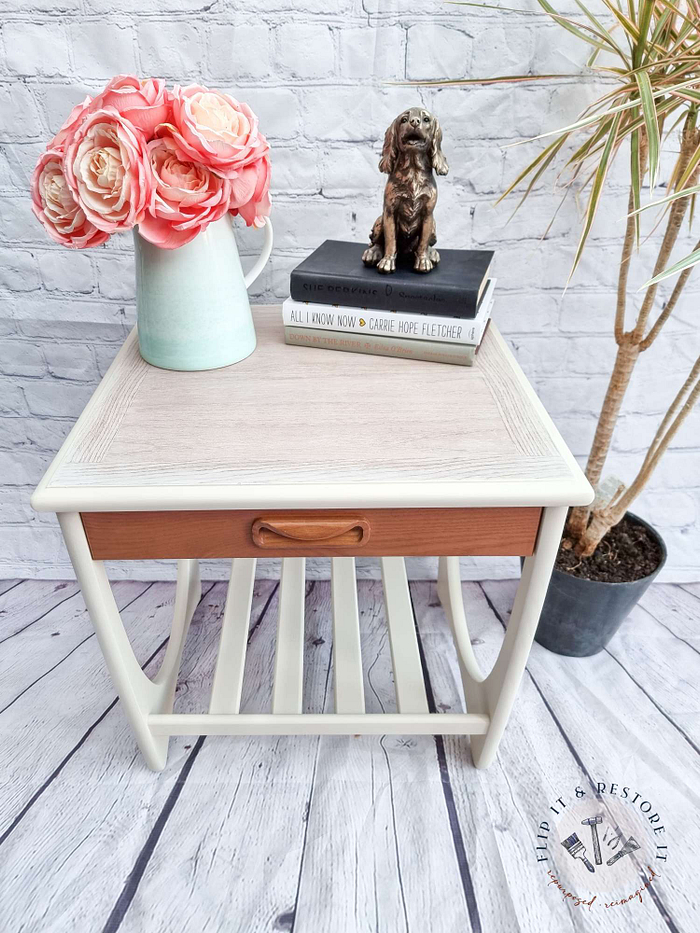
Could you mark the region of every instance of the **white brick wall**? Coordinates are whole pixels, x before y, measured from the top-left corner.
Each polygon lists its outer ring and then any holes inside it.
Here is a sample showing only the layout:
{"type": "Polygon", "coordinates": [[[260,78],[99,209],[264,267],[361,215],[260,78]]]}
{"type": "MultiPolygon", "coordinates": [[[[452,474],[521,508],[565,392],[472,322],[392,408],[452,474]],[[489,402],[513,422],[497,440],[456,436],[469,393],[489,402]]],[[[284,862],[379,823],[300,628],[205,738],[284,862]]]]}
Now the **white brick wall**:
{"type": "MultiPolygon", "coordinates": [[[[100,249],[74,254],[52,244],[29,212],[28,180],[38,153],[75,103],[114,73],[135,70],[186,83],[200,80],[230,91],[253,105],[273,146],[276,248],[272,263],[256,287],[255,297],[268,302],[287,296],[289,270],[325,236],[365,237],[378,211],[383,180],[375,167],[384,129],[401,107],[420,99],[440,116],[451,172],[441,183],[437,220],[442,245],[493,246],[498,250],[499,292],[495,316],[575,454],[585,457],[614,349],[610,337],[616,267],[626,203],[624,163],[610,175],[616,193],[605,202],[581,270],[564,297],[562,293],[575,242],[578,210],[573,197],[561,210],[546,241],[539,240],[560,198],[547,179],[509,226],[505,223],[512,207],[493,209],[498,192],[536,150],[536,144],[502,148],[571,120],[597,92],[591,81],[566,80],[527,87],[412,89],[394,85],[400,80],[526,72],[577,71],[583,52],[569,34],[535,17],[508,14],[508,25],[497,13],[424,0],[407,5],[394,0],[244,0],[235,4],[202,4],[193,0],[5,0],[1,32],[0,85],[0,575],[66,576],[71,572],[53,517],[31,512],[28,496],[135,320],[131,239],[117,236],[100,249]]],[[[700,341],[697,329],[700,276],[692,285],[662,340],[640,363],[615,440],[610,470],[631,478],[664,404],[673,396],[700,341]]],[[[699,579],[700,413],[690,418],[636,509],[660,527],[670,548],[668,580],[699,579]]],[[[464,575],[498,576],[517,572],[512,560],[465,560],[464,575]]],[[[256,252],[259,234],[241,230],[242,252],[256,252]]],[[[138,567],[144,576],[171,575],[172,565],[138,567]]],[[[432,562],[414,560],[409,568],[417,577],[434,571],[432,562]]],[[[639,285],[650,264],[647,252],[646,268],[632,274],[639,285]]],[[[326,561],[312,571],[326,573],[326,561]]],[[[134,566],[116,572],[134,574],[134,566]]]]}

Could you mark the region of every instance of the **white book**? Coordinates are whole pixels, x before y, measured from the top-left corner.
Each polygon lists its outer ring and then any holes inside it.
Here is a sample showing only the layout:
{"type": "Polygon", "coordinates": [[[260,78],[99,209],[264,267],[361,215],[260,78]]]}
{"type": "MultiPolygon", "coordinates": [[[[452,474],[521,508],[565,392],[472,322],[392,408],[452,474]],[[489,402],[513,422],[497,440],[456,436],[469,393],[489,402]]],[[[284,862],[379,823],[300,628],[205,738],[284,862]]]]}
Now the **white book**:
{"type": "Polygon", "coordinates": [[[422,314],[377,310],[298,301],[291,298],[286,299],[283,304],[283,319],[286,326],[299,327],[392,337],[454,343],[475,346],[479,345],[491,314],[496,279],[489,279],[475,318],[469,319],[422,314]]]}

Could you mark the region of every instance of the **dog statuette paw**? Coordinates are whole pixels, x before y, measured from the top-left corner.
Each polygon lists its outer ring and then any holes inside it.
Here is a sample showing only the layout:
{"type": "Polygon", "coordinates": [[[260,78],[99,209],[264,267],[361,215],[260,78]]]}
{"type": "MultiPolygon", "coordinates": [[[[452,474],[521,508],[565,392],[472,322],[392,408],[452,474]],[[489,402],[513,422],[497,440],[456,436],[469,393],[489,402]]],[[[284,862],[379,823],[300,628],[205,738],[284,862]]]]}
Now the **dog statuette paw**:
{"type": "Polygon", "coordinates": [[[400,113],[386,130],[379,168],[389,176],[385,189],[382,215],[375,221],[370,236],[370,245],[363,253],[363,263],[368,266],[375,266],[380,273],[389,274],[395,271],[397,261],[410,260],[416,272],[428,273],[439,263],[440,257],[434,246],[436,242],[436,228],[433,214],[437,199],[436,175],[448,174],[448,164],[441,150],[442,131],[436,117],[422,107],[415,107],[400,113]]]}

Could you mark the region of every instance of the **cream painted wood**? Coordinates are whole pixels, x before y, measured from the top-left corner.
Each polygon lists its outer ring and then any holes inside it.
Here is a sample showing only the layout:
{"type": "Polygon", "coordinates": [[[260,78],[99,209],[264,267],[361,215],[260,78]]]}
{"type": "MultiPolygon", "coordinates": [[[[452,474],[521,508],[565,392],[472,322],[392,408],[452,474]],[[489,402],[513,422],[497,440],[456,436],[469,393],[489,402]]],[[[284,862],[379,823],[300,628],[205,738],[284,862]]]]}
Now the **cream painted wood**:
{"type": "Polygon", "coordinates": [[[102,562],[92,559],[80,516],[75,513],[61,513],[59,519],[66,545],[108,668],[123,707],[148,766],[154,770],[160,770],[166,765],[168,737],[155,736],[147,724],[147,716],[151,713],[164,713],[171,710],[180,662],[189,625],[201,593],[198,561],[178,561],[178,581],[170,640],[159,671],[153,679],[149,679],[137,661],[125,630],[102,562]]]}
{"type": "Polygon", "coordinates": [[[355,559],[350,557],[340,557],[331,559],[332,579],[333,654],[335,694],[335,712],[339,714],[364,714],[365,706],[356,580],[355,559]]]}
{"type": "Polygon", "coordinates": [[[280,589],[277,641],[276,645],[272,710],[272,714],[301,714],[303,698],[303,659],[305,592],[305,558],[287,558],[282,561],[280,589]]]}
{"type": "Polygon", "coordinates": [[[460,505],[569,505],[590,501],[592,491],[495,327],[490,327],[479,355],[479,366],[464,368],[407,360],[327,352],[284,345],[280,308],[257,308],[254,315],[258,337],[257,352],[236,366],[205,372],[175,373],[149,366],[139,357],[136,333],[130,335],[31,500],[36,509],[52,511],[179,508],[306,507],[460,505]]]}
{"type": "Polygon", "coordinates": [[[485,715],[426,713],[407,715],[386,713],[355,715],[330,713],[306,714],[281,714],[275,717],[266,714],[210,715],[184,714],[152,714],[148,716],[148,724],[153,736],[188,735],[327,735],[439,734],[482,735],[488,731],[489,719],[485,715]]]}
{"type": "Polygon", "coordinates": [[[255,577],[256,559],[240,558],[232,561],[231,574],[228,588],[225,612],[223,617],[220,646],[214,675],[209,712],[215,714],[238,713],[240,704],[247,645],[247,640],[255,577]]]}
{"type": "Polygon", "coordinates": [[[454,631],[468,712],[488,716],[490,725],[485,734],[471,741],[473,761],[477,768],[486,768],[493,760],[513,706],[534,637],[564,525],[567,509],[562,507],[544,509],[534,554],[526,559],[506,634],[496,662],[488,675],[484,676],[479,669],[471,644],[458,579],[458,557],[440,558],[438,593],[454,631]]]}
{"type": "Polygon", "coordinates": [[[381,559],[382,576],[384,588],[397,702],[399,712],[413,715],[428,713],[428,706],[409,590],[404,561],[402,557],[386,557],[381,559]]]}

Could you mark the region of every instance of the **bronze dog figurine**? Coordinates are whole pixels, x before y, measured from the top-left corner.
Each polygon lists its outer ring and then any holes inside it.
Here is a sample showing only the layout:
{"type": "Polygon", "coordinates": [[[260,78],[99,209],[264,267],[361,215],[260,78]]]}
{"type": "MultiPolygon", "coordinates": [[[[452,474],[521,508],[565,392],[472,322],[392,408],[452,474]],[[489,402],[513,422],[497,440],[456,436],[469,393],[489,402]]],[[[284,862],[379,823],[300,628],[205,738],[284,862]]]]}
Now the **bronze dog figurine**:
{"type": "Polygon", "coordinates": [[[394,273],[398,258],[412,258],[415,272],[429,273],[441,258],[435,247],[436,231],[433,213],[437,199],[437,187],[433,171],[440,175],[448,174],[448,164],[441,150],[442,132],[437,118],[422,107],[413,107],[399,114],[386,131],[379,169],[389,175],[384,192],[383,214],[376,220],[370,235],[370,246],[362,253],[364,265],[376,266],[380,273],[394,273]]]}

